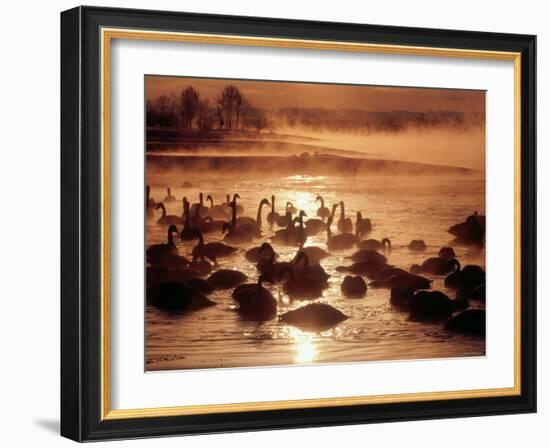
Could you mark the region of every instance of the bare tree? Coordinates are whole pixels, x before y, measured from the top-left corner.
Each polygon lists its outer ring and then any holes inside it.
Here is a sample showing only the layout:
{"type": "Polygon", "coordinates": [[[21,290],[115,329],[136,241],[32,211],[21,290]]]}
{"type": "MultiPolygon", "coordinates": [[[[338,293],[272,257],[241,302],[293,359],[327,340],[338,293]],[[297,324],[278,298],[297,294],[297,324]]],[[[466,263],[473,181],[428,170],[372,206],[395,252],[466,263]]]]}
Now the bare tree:
{"type": "Polygon", "coordinates": [[[243,96],[239,89],[233,85],[228,85],[223,90],[217,100],[218,106],[220,110],[221,119],[220,120],[220,125],[224,125],[225,129],[230,130],[238,127],[238,122],[243,102],[243,96]],[[236,116],[235,123],[233,120],[236,116]]]}
{"type": "Polygon", "coordinates": [[[199,101],[199,95],[197,91],[191,86],[190,86],[183,90],[180,96],[180,112],[182,119],[183,127],[187,128],[191,128],[196,114],[199,101]]]}

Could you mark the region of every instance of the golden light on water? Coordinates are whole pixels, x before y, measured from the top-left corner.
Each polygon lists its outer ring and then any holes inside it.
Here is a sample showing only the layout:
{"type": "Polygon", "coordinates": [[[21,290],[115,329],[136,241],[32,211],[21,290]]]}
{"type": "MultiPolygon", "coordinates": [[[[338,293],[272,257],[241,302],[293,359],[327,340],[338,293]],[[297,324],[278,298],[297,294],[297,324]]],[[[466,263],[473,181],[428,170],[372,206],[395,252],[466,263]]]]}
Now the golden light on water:
{"type": "Polygon", "coordinates": [[[290,335],[293,340],[293,343],[295,352],[294,361],[297,363],[309,363],[315,361],[318,355],[318,349],[316,345],[314,334],[304,332],[296,328],[292,328],[290,331],[290,335]]]}

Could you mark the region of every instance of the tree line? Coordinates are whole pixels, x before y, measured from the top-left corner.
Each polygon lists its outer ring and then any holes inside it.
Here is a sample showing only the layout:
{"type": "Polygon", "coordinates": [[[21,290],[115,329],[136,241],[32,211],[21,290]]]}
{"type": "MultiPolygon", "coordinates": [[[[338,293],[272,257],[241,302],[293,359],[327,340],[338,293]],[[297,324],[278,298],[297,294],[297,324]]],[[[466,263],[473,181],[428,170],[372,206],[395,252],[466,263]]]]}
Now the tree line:
{"type": "Polygon", "coordinates": [[[268,124],[265,112],[258,108],[253,107],[250,102],[240,90],[235,85],[227,85],[212,103],[208,98],[202,98],[197,90],[193,87],[189,86],[182,90],[179,95],[173,92],[168,95],[162,95],[153,100],[147,100],[146,109],[146,123],[148,127],[155,127],[211,130],[216,129],[231,131],[252,129],[258,131],[266,128],[268,124]]]}

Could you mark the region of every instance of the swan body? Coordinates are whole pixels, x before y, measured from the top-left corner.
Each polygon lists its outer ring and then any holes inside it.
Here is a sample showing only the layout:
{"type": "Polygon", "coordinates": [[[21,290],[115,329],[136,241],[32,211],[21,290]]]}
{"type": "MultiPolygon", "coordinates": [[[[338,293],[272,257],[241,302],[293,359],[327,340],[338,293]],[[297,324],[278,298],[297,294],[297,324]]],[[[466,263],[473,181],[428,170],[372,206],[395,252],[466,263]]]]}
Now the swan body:
{"type": "Polygon", "coordinates": [[[406,271],[400,268],[394,267],[386,267],[388,268],[383,268],[375,272],[370,278],[375,281],[384,281],[391,277],[400,274],[408,273],[406,271]]]}
{"type": "Polygon", "coordinates": [[[176,200],[176,199],[171,193],[171,188],[168,187],[167,190],[167,195],[164,199],[163,202],[168,203],[177,201],[176,200]]]}
{"type": "Polygon", "coordinates": [[[321,232],[326,230],[326,225],[321,219],[313,218],[308,220],[305,223],[305,231],[307,236],[313,236],[321,232]]]}
{"type": "Polygon", "coordinates": [[[476,265],[467,265],[462,269],[458,269],[446,277],[444,282],[446,287],[454,289],[473,289],[482,284],[485,284],[485,273],[482,268],[476,265]]]}
{"type": "Polygon", "coordinates": [[[153,286],[147,290],[147,302],[157,308],[172,312],[183,312],[199,310],[216,304],[194,288],[184,283],[170,281],[172,282],[163,283],[153,286]]]}
{"type": "Polygon", "coordinates": [[[319,264],[310,265],[309,260],[307,253],[303,251],[299,251],[295,257],[292,262],[293,268],[294,273],[296,277],[308,276],[314,279],[324,288],[328,287],[327,281],[329,276],[321,265],[319,264]]]}
{"type": "Polygon", "coordinates": [[[476,211],[474,214],[467,217],[466,221],[452,226],[447,231],[456,237],[456,242],[460,244],[468,245],[483,246],[485,239],[485,216],[479,215],[476,211]]]}
{"type": "Polygon", "coordinates": [[[357,212],[355,228],[357,236],[361,239],[363,235],[367,235],[371,233],[372,231],[372,223],[370,219],[368,218],[363,218],[361,212],[357,212]]]}
{"type": "Polygon", "coordinates": [[[296,254],[292,262],[296,262],[298,256],[302,252],[306,254],[310,265],[316,265],[320,263],[324,259],[331,255],[325,250],[319,247],[315,246],[310,246],[306,247],[301,247],[296,254]]]}
{"type": "Polygon", "coordinates": [[[176,255],[179,253],[174,241],[173,237],[173,233],[179,233],[175,225],[170,225],[167,232],[167,243],[164,243],[152,245],[147,248],[146,253],[147,262],[152,264],[159,258],[163,255],[169,253],[176,255]]]}
{"type": "Polygon", "coordinates": [[[337,223],[337,229],[342,233],[353,232],[353,224],[350,218],[346,218],[345,213],[345,206],[343,201],[342,201],[338,204],[340,205],[341,215],[337,223]]]}
{"type": "Polygon", "coordinates": [[[183,219],[179,216],[173,215],[167,215],[166,210],[164,203],[160,202],[155,207],[156,210],[161,209],[162,211],[162,216],[157,220],[157,224],[162,225],[179,225],[183,223],[183,219]]]}
{"type": "Polygon", "coordinates": [[[230,269],[222,269],[213,273],[209,276],[207,280],[210,285],[215,289],[229,289],[234,288],[239,285],[243,283],[247,280],[247,276],[243,273],[239,271],[230,269]]]}
{"type": "Polygon", "coordinates": [[[237,310],[241,316],[247,319],[261,321],[265,321],[273,319],[276,315],[277,309],[277,301],[269,291],[261,285],[265,278],[260,275],[257,283],[247,284],[241,284],[233,291],[232,296],[239,306],[237,310]]]}
{"type": "Polygon", "coordinates": [[[355,253],[349,258],[353,261],[358,262],[373,262],[386,263],[388,259],[383,255],[373,250],[368,249],[364,249],[355,253]]]}
{"type": "Polygon", "coordinates": [[[357,246],[359,249],[363,249],[376,251],[387,250],[387,252],[391,252],[391,242],[388,238],[384,238],[379,241],[375,239],[360,240],[357,246]]]}
{"type": "Polygon", "coordinates": [[[426,278],[418,275],[407,273],[402,273],[390,277],[385,280],[381,281],[373,281],[368,285],[372,287],[391,288],[397,287],[404,288],[409,288],[415,290],[426,289],[430,289],[432,280],[426,278]]]}
{"type": "Polygon", "coordinates": [[[409,302],[408,306],[409,310],[409,318],[414,321],[425,322],[434,322],[447,319],[452,315],[453,309],[453,305],[450,298],[440,291],[418,291],[409,302]]]}
{"type": "Polygon", "coordinates": [[[389,268],[390,266],[384,262],[372,261],[367,261],[365,262],[356,262],[349,266],[339,266],[335,269],[339,272],[349,272],[358,275],[364,275],[370,278],[376,275],[376,273],[383,269],[389,268]]]}
{"type": "Polygon", "coordinates": [[[409,250],[417,252],[421,252],[426,250],[428,248],[423,240],[412,240],[408,246],[409,250]]]}
{"type": "Polygon", "coordinates": [[[272,246],[268,243],[264,243],[260,246],[256,246],[246,251],[245,257],[249,262],[258,263],[261,259],[268,258],[272,253],[276,258],[277,256],[272,246]]]}
{"type": "Polygon", "coordinates": [[[199,239],[197,246],[195,246],[192,253],[194,257],[207,257],[213,259],[231,256],[239,250],[236,247],[230,246],[220,242],[212,242],[205,244],[203,236],[199,229],[194,229],[194,233],[195,237],[192,239],[199,239]]]}
{"type": "Polygon", "coordinates": [[[327,223],[327,246],[329,251],[344,250],[349,249],[355,246],[359,240],[357,236],[351,233],[343,233],[335,235],[332,235],[330,227],[332,223],[332,217],[329,217],[327,223]]]}
{"type": "Polygon", "coordinates": [[[331,213],[330,209],[325,206],[325,202],[322,196],[318,195],[315,201],[315,202],[319,202],[320,200],[320,206],[317,211],[317,216],[318,216],[323,220],[327,218],[331,215],[331,213]]]}
{"type": "Polygon", "coordinates": [[[443,247],[439,249],[438,255],[439,257],[444,258],[449,260],[455,258],[456,256],[454,249],[451,247],[443,247]]]}
{"type": "Polygon", "coordinates": [[[423,262],[420,267],[422,273],[428,273],[436,275],[445,275],[450,273],[455,269],[460,271],[460,266],[459,262],[455,259],[449,259],[438,257],[430,257],[423,262]]]}
{"type": "Polygon", "coordinates": [[[285,313],[281,315],[280,320],[285,323],[307,331],[321,331],[329,329],[348,319],[346,315],[337,309],[327,304],[321,303],[313,303],[285,313]]]}
{"type": "Polygon", "coordinates": [[[485,310],[479,309],[470,309],[462,312],[452,317],[444,323],[444,328],[450,331],[478,336],[485,336],[486,330],[486,314],[485,310]]]}
{"type": "Polygon", "coordinates": [[[353,298],[359,298],[364,297],[367,291],[367,286],[365,282],[362,277],[358,276],[351,276],[347,275],[344,279],[341,285],[341,291],[346,297],[353,298]]]}
{"type": "Polygon", "coordinates": [[[282,279],[285,273],[289,273],[289,278],[283,283],[283,290],[291,299],[313,299],[322,296],[323,287],[317,279],[310,276],[306,273],[296,276],[293,269],[286,267],[280,270],[280,279],[282,279]]]}

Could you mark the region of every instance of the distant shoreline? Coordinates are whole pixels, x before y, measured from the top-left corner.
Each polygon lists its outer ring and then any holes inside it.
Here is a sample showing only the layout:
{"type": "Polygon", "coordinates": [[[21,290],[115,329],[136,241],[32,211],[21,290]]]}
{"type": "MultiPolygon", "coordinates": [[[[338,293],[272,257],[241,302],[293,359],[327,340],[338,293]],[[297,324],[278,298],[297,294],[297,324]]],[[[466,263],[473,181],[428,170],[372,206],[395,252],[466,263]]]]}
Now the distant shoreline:
{"type": "Polygon", "coordinates": [[[282,156],[268,155],[264,156],[252,155],[198,155],[153,153],[147,152],[146,157],[148,168],[163,170],[179,169],[202,173],[207,172],[223,171],[227,173],[239,173],[259,171],[265,174],[296,173],[307,175],[344,175],[385,174],[389,173],[404,175],[447,175],[451,174],[470,175],[481,174],[481,172],[472,169],[415,162],[362,158],[344,157],[333,155],[322,155],[282,156]]]}

